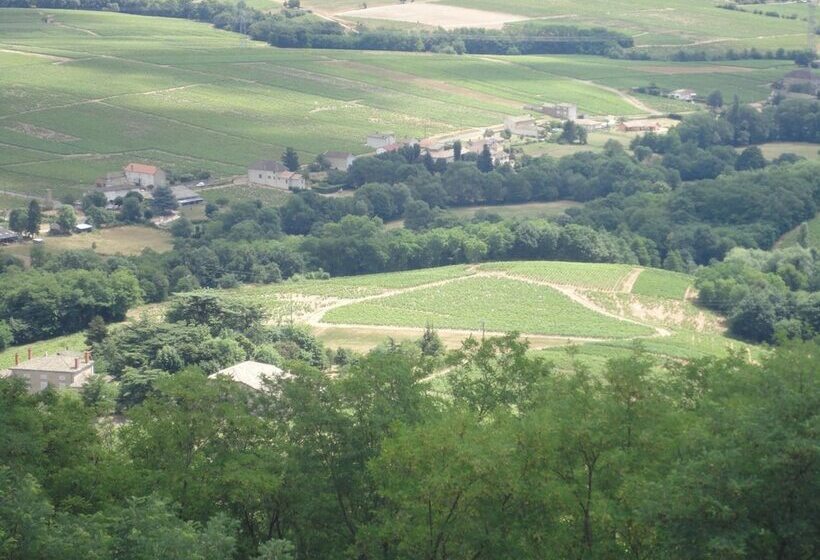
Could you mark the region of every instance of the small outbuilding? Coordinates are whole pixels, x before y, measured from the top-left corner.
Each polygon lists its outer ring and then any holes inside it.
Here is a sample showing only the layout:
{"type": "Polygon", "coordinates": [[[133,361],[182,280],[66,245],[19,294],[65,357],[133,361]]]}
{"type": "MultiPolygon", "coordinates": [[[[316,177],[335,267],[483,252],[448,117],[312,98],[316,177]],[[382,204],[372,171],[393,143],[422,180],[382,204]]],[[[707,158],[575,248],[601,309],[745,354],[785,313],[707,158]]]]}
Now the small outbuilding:
{"type": "Polygon", "coordinates": [[[509,130],[512,135],[527,137],[538,137],[539,134],[537,124],[535,119],[529,116],[520,116],[516,117],[506,117],[504,124],[506,129],[509,130]]]}
{"type": "Polygon", "coordinates": [[[225,376],[233,381],[255,391],[262,391],[266,380],[273,380],[290,377],[290,375],[280,368],[276,366],[254,361],[245,361],[216,372],[208,377],[214,379],[225,376]]]}
{"type": "Polygon", "coordinates": [[[347,171],[350,167],[355,159],[354,155],[348,152],[328,151],[321,154],[332,170],[347,171]]]}
{"type": "Polygon", "coordinates": [[[170,186],[170,188],[180,206],[188,206],[203,203],[204,199],[195,191],[184,185],[170,186]]]}
{"type": "Polygon", "coordinates": [[[7,244],[14,243],[19,241],[20,237],[18,233],[8,229],[0,228],[0,244],[7,244]]]}
{"type": "Polygon", "coordinates": [[[396,143],[396,137],[394,132],[380,132],[368,135],[366,141],[366,145],[377,150],[396,143]]]}
{"type": "Polygon", "coordinates": [[[90,224],[84,223],[77,223],[74,229],[76,233],[87,233],[92,231],[94,227],[90,224]]]}

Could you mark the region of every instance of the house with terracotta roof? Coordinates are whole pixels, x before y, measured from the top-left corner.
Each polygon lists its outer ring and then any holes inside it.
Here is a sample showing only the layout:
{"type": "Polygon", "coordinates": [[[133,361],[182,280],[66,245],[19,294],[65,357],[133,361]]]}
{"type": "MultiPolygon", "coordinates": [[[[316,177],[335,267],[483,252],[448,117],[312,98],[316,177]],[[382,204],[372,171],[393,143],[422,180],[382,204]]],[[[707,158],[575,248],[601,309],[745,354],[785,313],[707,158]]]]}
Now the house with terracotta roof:
{"type": "Polygon", "coordinates": [[[165,186],[167,182],[166,174],[163,170],[155,166],[141,163],[130,163],[123,168],[127,182],[133,185],[145,187],[150,187],[165,186]]]}
{"type": "Polygon", "coordinates": [[[28,348],[28,360],[20,362],[19,354],[15,354],[15,364],[1,374],[10,377],[15,377],[25,380],[31,393],[35,393],[43,390],[50,386],[59,389],[80,389],[94,374],[94,363],[89,352],[80,352],[60,351],[53,355],[33,356],[32,349],[28,348]]]}

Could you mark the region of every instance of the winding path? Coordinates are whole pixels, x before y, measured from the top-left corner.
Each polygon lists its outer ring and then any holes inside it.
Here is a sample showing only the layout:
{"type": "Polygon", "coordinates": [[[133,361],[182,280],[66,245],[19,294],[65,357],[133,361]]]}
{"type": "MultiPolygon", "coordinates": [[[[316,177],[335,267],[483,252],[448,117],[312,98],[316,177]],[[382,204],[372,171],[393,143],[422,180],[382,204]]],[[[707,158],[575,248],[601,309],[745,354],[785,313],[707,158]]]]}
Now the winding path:
{"type": "MultiPolygon", "coordinates": [[[[384,325],[337,323],[326,322],[324,318],[330,311],[350,305],[380,300],[425,289],[434,288],[474,278],[491,278],[512,280],[553,289],[586,309],[615,320],[652,329],[652,334],[621,338],[617,340],[630,340],[647,339],[671,336],[672,332],[667,329],[618,315],[605,309],[587,297],[584,290],[566,285],[553,283],[502,272],[479,270],[477,266],[469,267],[465,275],[403,288],[387,290],[378,294],[356,298],[346,298],[336,299],[303,316],[301,320],[312,328],[319,329],[347,329],[363,331],[371,331],[388,336],[392,333],[398,334],[419,333],[423,331],[423,327],[384,325]]],[[[535,347],[553,346],[557,342],[602,342],[614,340],[611,338],[537,334],[533,333],[520,333],[535,347]]],[[[642,269],[636,268],[625,277],[620,286],[619,292],[630,292],[642,269]]],[[[468,337],[482,331],[473,329],[438,328],[439,334],[468,337]]],[[[492,331],[483,331],[486,336],[501,336],[507,333],[492,331]]]]}

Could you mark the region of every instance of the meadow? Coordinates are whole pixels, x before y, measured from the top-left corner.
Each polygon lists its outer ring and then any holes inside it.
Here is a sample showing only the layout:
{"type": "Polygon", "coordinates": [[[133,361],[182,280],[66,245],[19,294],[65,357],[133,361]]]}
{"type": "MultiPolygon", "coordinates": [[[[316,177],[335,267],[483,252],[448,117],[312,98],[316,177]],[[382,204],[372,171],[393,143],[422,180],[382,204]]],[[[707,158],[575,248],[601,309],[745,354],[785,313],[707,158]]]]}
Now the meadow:
{"type": "Polygon", "coordinates": [[[655,83],[664,88],[692,87],[704,92],[720,88],[728,98],[737,95],[744,101],[762,100],[768,93],[767,84],[791,68],[788,63],[775,61],[665,64],[588,57],[550,56],[536,57],[462,56],[404,53],[277,49],[195,22],[112,13],[47,10],[56,20],[45,24],[36,10],[3,9],[0,21],[0,188],[15,192],[43,194],[51,187],[56,198],[83,193],[97,177],[130,161],[146,161],[176,172],[206,169],[216,176],[240,175],[252,159],[278,158],[286,146],[294,146],[305,163],[327,149],[365,153],[364,136],[375,130],[394,130],[399,137],[421,137],[498,124],[508,115],[520,113],[524,104],[546,101],[574,101],[586,114],[631,115],[643,112],[627,92],[631,87],[655,83]]]}
{"type": "MultiPolygon", "coordinates": [[[[126,255],[138,255],[145,249],[151,249],[157,252],[165,252],[172,248],[171,234],[167,231],[151,227],[141,226],[123,226],[67,236],[45,236],[42,246],[47,252],[54,253],[71,250],[92,250],[101,256],[126,255]]],[[[30,250],[33,245],[26,243],[13,245],[3,248],[2,252],[24,258],[28,258],[30,250]]]]}

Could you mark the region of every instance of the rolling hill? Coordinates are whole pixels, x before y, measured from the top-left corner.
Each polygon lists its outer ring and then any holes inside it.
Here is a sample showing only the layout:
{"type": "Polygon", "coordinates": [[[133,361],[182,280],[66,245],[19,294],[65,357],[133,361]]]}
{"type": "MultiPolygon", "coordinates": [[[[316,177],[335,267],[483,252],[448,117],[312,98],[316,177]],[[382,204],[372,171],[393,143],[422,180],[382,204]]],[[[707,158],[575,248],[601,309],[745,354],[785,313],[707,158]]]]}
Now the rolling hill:
{"type": "Polygon", "coordinates": [[[217,177],[242,173],[249,162],[260,157],[277,158],[286,146],[294,146],[306,162],[325,150],[365,151],[364,138],[369,131],[391,129],[401,137],[417,137],[500,124],[505,116],[521,112],[523,104],[544,101],[572,101],[588,114],[629,115],[643,112],[642,107],[661,101],[667,111],[669,100],[649,97],[637,99],[623,92],[653,82],[664,88],[692,87],[703,92],[721,88],[727,98],[737,94],[743,102],[766,98],[769,83],[788,70],[790,62],[763,60],[715,64],[703,63],[669,64],[574,56],[454,56],[405,53],[276,49],[206,25],[177,19],[142,17],[114,13],[48,10],[54,17],[52,23],[44,23],[41,10],[3,9],[0,31],[0,190],[41,195],[50,187],[56,196],[86,191],[95,178],[132,160],[154,162],[172,171],[208,170],[217,177]]]}
{"type": "MultiPolygon", "coordinates": [[[[374,25],[399,20],[410,22],[420,20],[432,25],[466,26],[474,21],[465,10],[479,10],[496,14],[498,21],[512,20],[509,16],[584,27],[604,27],[632,35],[639,50],[674,50],[682,48],[703,50],[756,48],[760,50],[781,48],[802,49],[806,44],[806,6],[796,3],[780,6],[765,6],[765,11],[758,5],[738,6],[745,11],[720,9],[718,5],[727,3],[710,0],[589,0],[582,2],[571,0],[511,0],[501,3],[491,0],[419,0],[401,5],[395,0],[378,0],[366,2],[368,9],[362,10],[362,2],[355,0],[302,0],[303,5],[324,14],[374,25]],[[779,18],[753,13],[755,9],[768,12],[776,11],[786,17],[779,18]],[[424,9],[434,10],[436,19],[424,19],[424,9]],[[406,16],[403,12],[412,12],[415,18],[406,16]]],[[[254,0],[254,5],[262,9],[275,4],[269,0],[254,0]]],[[[492,22],[492,15],[484,18],[492,22]]]]}

